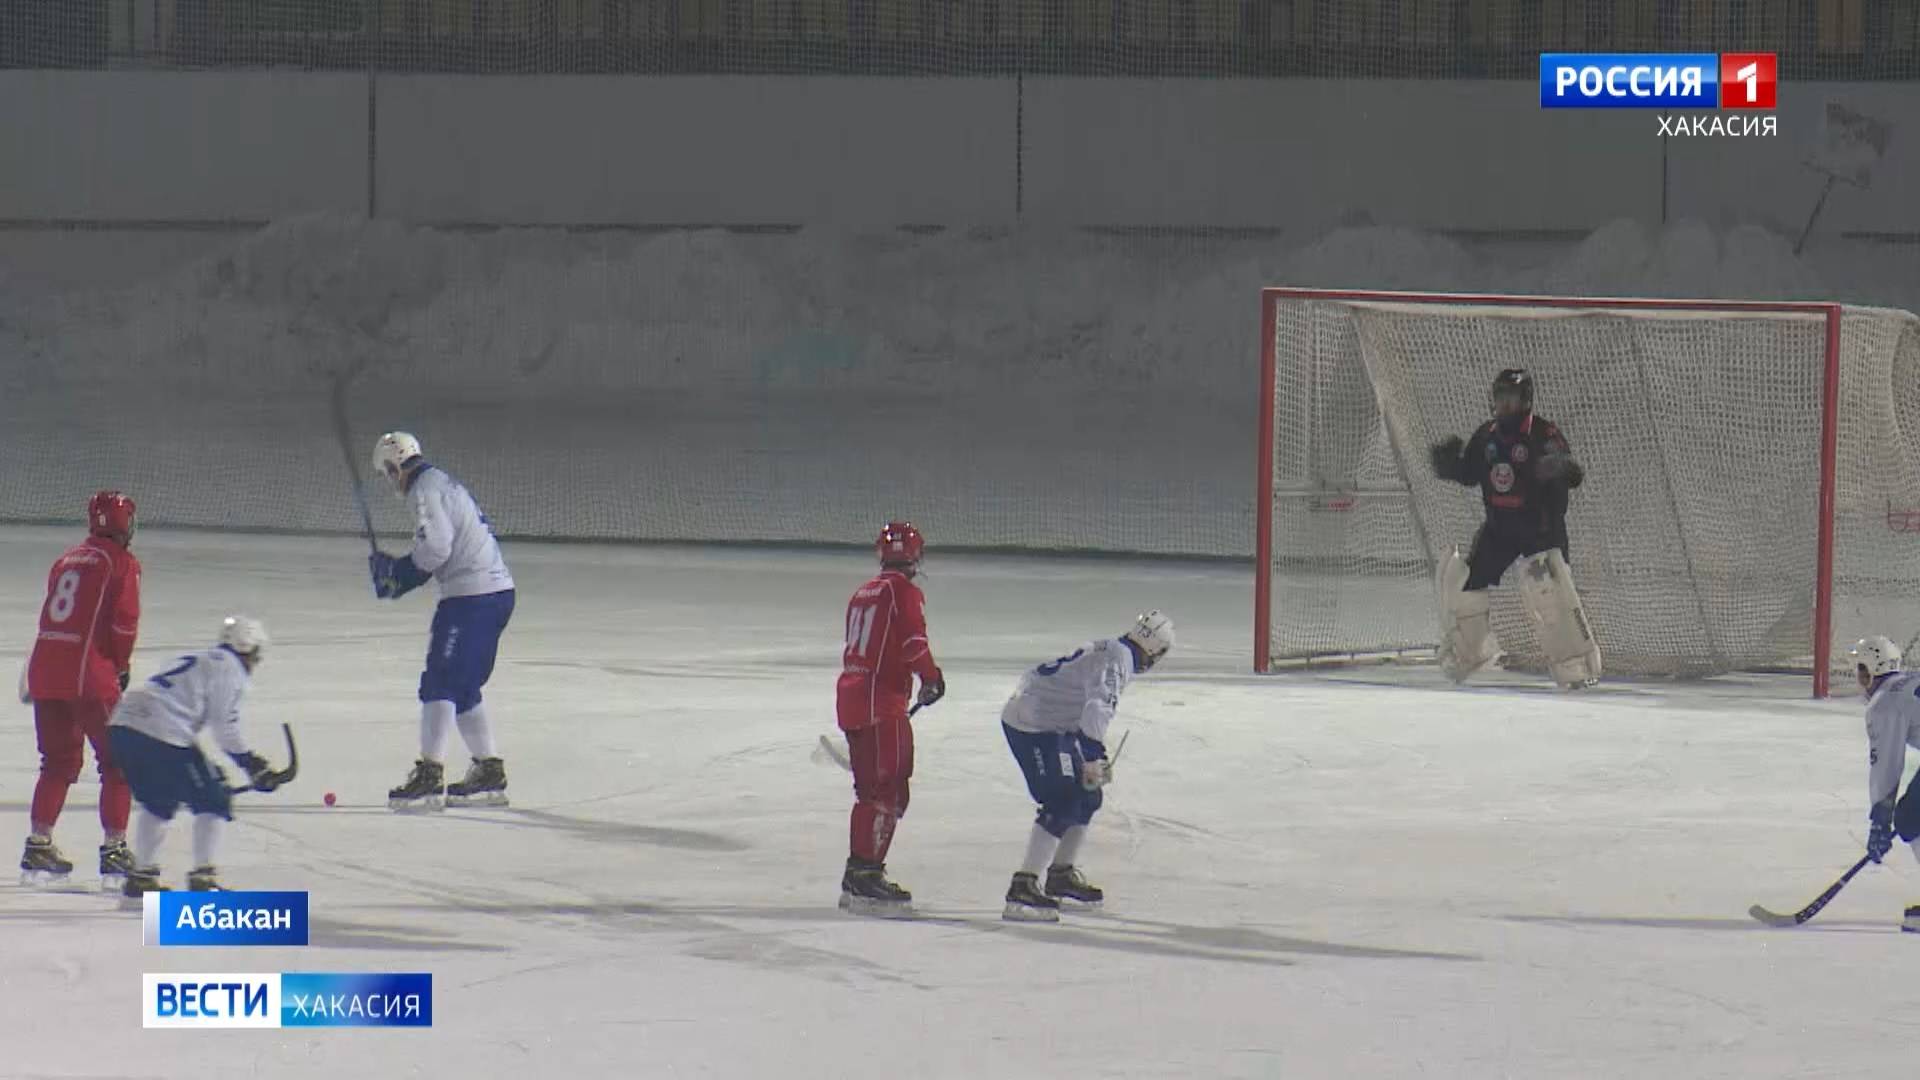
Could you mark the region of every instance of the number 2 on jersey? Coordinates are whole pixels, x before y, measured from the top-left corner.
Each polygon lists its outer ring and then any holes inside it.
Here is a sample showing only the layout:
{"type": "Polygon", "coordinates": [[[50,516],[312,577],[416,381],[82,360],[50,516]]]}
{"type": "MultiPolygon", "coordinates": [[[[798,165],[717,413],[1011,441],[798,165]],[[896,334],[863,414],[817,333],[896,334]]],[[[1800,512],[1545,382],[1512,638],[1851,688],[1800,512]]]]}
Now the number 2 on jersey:
{"type": "Polygon", "coordinates": [[[81,573],[76,569],[69,569],[60,575],[55,584],[47,604],[47,615],[51,622],[57,624],[66,622],[73,615],[77,600],[78,589],[81,582],[81,573]]]}
{"type": "Polygon", "coordinates": [[[197,656],[188,655],[181,658],[179,663],[173,667],[150,677],[148,681],[165,689],[171,689],[173,685],[172,678],[182,674],[194,667],[197,662],[197,656]]]}
{"type": "Polygon", "coordinates": [[[849,609],[846,636],[846,648],[859,658],[866,658],[877,610],[874,605],[849,609]]]}

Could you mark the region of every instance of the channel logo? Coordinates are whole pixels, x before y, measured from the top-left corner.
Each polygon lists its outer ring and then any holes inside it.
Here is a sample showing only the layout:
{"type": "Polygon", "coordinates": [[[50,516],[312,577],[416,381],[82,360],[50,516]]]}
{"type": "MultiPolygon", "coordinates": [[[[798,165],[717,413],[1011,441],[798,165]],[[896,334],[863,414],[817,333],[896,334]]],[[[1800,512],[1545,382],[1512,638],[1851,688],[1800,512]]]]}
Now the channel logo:
{"type": "Polygon", "coordinates": [[[359,1027],[432,1027],[432,975],[427,973],[291,973],[211,974],[148,973],[142,975],[142,1027],[207,1029],[359,1027]]]}
{"type": "Polygon", "coordinates": [[[1772,110],[1777,106],[1777,56],[1771,53],[1544,53],[1540,55],[1539,86],[1541,108],[1729,109],[1772,110]]]}

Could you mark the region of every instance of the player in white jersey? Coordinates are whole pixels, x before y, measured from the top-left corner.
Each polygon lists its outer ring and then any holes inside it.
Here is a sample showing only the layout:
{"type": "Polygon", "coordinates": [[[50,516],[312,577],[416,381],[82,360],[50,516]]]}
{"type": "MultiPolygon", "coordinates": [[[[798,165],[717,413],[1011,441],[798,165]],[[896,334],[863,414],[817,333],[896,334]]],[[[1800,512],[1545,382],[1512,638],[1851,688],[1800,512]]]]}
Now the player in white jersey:
{"type": "Polygon", "coordinates": [[[499,641],[514,611],[515,588],[488,520],[467,490],[451,476],[425,461],[417,438],[401,431],[380,436],[373,455],[374,466],[410,504],[417,525],[412,550],[398,558],[377,550],[368,557],[376,597],[396,599],[431,579],[438,581],[441,597],[432,620],[430,644],[420,684],[420,755],[404,784],[390,790],[390,806],[396,809],[429,808],[446,805],[506,805],[507,779],[482,700],[482,688],[492,675],[499,641]],[[473,760],[464,780],[445,784],[442,756],[449,729],[457,726],[473,760]]]}
{"type": "MultiPolygon", "coordinates": [[[[1920,859],[1920,777],[1908,787],[1903,797],[1898,793],[1908,746],[1920,748],[1920,671],[1902,671],[1902,652],[1888,637],[1878,636],[1861,639],[1851,650],[1857,677],[1867,701],[1866,726],[1869,744],[1869,831],[1866,855],[1878,864],[1891,849],[1895,834],[1911,845],[1916,857],[1920,859]]],[[[1920,904],[1905,908],[1903,926],[1904,931],[1920,933],[1920,904]]]]}
{"type": "Polygon", "coordinates": [[[1025,857],[1007,892],[1004,918],[1017,921],[1057,921],[1062,900],[1089,907],[1103,901],[1103,891],[1088,882],[1075,864],[1091,818],[1103,803],[1102,788],[1113,779],[1105,743],[1120,697],[1136,674],[1148,670],[1173,648],[1173,622],[1159,611],[1148,611],[1121,637],[1090,642],[1069,654],[1027,670],[1002,712],[1003,733],[1038,808],[1025,857]],[[1039,876],[1044,868],[1044,891],[1039,876]]]}
{"type": "Polygon", "coordinates": [[[192,891],[220,890],[216,867],[217,850],[225,822],[232,820],[232,798],[223,775],[205,756],[197,740],[202,731],[210,729],[215,744],[246,771],[255,790],[271,791],[280,780],[262,756],[250,751],[240,731],[239,705],[270,640],[263,624],[244,615],[225,619],[217,647],[179,657],[172,665],[127,692],[110,717],[108,733],[112,752],[126,775],[134,800],[131,840],[134,867],[127,875],[122,891],[130,898],[161,889],[157,856],[169,823],[182,803],[193,812],[193,867],[186,882],[192,891]]]}

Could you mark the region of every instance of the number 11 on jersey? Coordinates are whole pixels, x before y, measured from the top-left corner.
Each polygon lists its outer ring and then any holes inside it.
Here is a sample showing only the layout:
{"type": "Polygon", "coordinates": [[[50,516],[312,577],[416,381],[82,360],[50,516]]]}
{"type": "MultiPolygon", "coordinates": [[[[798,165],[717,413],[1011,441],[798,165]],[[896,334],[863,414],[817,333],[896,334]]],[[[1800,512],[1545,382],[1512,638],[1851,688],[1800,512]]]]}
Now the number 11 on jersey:
{"type": "Polygon", "coordinates": [[[855,657],[866,658],[877,610],[873,605],[849,609],[846,634],[846,647],[855,657]]]}

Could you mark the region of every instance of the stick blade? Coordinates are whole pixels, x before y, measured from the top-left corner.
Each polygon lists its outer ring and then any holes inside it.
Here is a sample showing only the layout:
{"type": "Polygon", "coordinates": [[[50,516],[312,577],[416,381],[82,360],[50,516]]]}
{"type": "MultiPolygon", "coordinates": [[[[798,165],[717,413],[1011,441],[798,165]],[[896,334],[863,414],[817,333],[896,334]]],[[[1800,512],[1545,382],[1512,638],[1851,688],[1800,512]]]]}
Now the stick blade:
{"type": "Polygon", "coordinates": [[[851,771],[851,762],[845,752],[825,734],[819,736],[817,744],[812,755],[814,761],[819,762],[829,761],[846,771],[851,771]]]}
{"type": "Polygon", "coordinates": [[[1785,928],[1800,925],[1800,921],[1794,915],[1785,915],[1771,911],[1760,905],[1756,904],[1749,908],[1749,915],[1756,920],[1767,926],[1785,928]]]}

